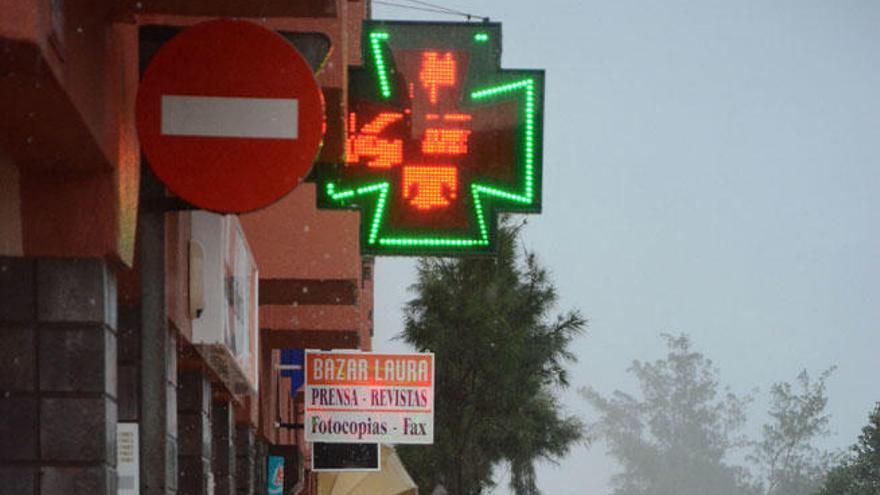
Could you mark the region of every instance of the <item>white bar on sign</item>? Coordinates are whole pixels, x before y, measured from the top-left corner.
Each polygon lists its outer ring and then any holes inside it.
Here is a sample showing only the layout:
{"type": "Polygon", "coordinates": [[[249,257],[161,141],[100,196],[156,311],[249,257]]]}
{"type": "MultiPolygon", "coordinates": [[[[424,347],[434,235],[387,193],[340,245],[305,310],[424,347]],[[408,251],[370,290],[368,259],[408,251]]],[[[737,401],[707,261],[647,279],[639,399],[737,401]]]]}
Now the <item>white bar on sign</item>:
{"type": "Polygon", "coordinates": [[[300,365],[278,365],[274,368],[281,370],[301,370],[304,368],[300,365]]]}
{"type": "Polygon", "coordinates": [[[161,95],[161,135],[246,138],[285,139],[296,139],[298,135],[298,99],[234,97],[216,97],[169,95],[161,95]]]}

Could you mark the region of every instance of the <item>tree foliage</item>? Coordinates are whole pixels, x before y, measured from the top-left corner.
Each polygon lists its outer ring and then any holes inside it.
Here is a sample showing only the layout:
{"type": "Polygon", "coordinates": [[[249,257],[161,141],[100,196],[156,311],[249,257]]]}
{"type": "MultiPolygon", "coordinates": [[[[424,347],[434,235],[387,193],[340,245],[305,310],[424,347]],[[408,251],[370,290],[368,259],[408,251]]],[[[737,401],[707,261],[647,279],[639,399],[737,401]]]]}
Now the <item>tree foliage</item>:
{"type": "MultiPolygon", "coordinates": [[[[616,495],[696,495],[700,494],[735,495],[808,495],[815,492],[836,456],[813,446],[815,440],[828,434],[826,382],[835,369],[831,367],[813,381],[805,369],[798,375],[794,385],[784,382],[775,383],[770,390],[769,422],[764,424],[759,441],[750,441],[739,433],[746,420],[745,409],[753,397],[735,395],[722,389],[718,380],[718,371],[704,355],[692,350],[690,339],[685,335],[673,336],[663,334],[668,350],[666,357],[650,363],[634,361],[629,370],[639,382],[640,397],[616,390],[609,398],[592,389],[581,389],[582,394],[599,413],[599,419],[590,426],[597,436],[605,440],[610,452],[622,465],[623,471],[612,479],[616,495]],[[729,459],[734,452],[749,446],[751,454],[745,456],[753,470],[732,464],[729,459]]],[[[832,489],[822,495],[843,494],[832,489]]]]}
{"type": "Polygon", "coordinates": [[[858,441],[852,448],[852,455],[830,471],[818,493],[820,495],[880,495],[880,402],[878,402],[869,417],[869,423],[863,429],[858,441]]]}
{"type": "Polygon", "coordinates": [[[834,371],[833,367],[823,372],[817,380],[812,380],[805,369],[797,376],[797,388],[786,382],[775,383],[771,388],[771,403],[769,414],[771,421],[763,426],[761,440],[753,444],[753,452],[749,457],[761,474],[760,491],[767,495],[803,495],[814,493],[819,486],[834,456],[815,447],[812,443],[818,438],[827,435],[830,415],[824,413],[827,404],[826,381],[834,371]]]}
{"type": "Polygon", "coordinates": [[[417,282],[412,286],[417,296],[405,306],[405,328],[401,338],[420,351],[434,351],[437,370],[435,388],[435,441],[433,446],[412,446],[398,449],[408,469],[422,490],[428,493],[440,483],[453,495],[479,494],[493,485],[493,469],[503,462],[510,464],[511,488],[518,494],[539,494],[535,481],[535,461],[560,459],[583,435],[583,425],[577,418],[562,415],[557,394],[568,385],[566,364],[576,359],[568,348],[572,339],[583,331],[586,322],[576,310],[552,318],[558,295],[545,269],[541,267],[533,254],[520,252],[517,243],[520,227],[505,222],[499,230],[498,254],[494,257],[450,259],[426,258],[419,261],[417,282]]]}
{"type": "Polygon", "coordinates": [[[728,463],[727,456],[732,450],[745,445],[745,439],[738,433],[745,422],[745,407],[751,399],[722,391],[718,381],[718,370],[701,354],[692,350],[690,339],[685,335],[664,335],[668,351],[665,358],[649,363],[634,361],[629,370],[639,382],[640,397],[616,390],[609,398],[588,387],[580,392],[599,413],[599,419],[589,427],[606,442],[610,454],[622,464],[623,471],[612,478],[615,495],[739,495],[751,492],[744,469],[728,463]]]}

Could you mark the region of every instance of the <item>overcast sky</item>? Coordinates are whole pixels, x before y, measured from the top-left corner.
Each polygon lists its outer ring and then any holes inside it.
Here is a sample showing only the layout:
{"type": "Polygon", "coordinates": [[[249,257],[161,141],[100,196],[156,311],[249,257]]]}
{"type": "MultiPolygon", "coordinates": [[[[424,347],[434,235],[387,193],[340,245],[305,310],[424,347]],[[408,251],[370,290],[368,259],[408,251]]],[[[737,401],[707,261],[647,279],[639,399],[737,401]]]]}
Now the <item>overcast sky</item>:
{"type": "MultiPolygon", "coordinates": [[[[562,401],[567,410],[589,421],[596,417],[574,389],[591,385],[600,391],[633,390],[634,381],[624,372],[633,359],[654,359],[664,355],[660,332],[685,332],[720,369],[721,381],[741,393],[760,386],[760,395],[750,411],[750,433],[755,434],[765,414],[767,389],[775,381],[792,380],[803,367],[816,374],[832,364],[840,367],[828,383],[833,434],[824,445],[840,449],[853,443],[880,391],[880,230],[880,0],[827,0],[616,0],[594,1],[433,0],[446,6],[503,22],[504,67],[547,69],[544,171],[544,213],[530,217],[524,240],[551,270],[562,297],[561,309],[578,307],[592,320],[588,334],[573,343],[579,362],[573,366],[572,387],[562,401]]],[[[558,466],[541,466],[538,484],[547,495],[609,494],[608,480],[617,468],[601,444],[577,449],[558,466]]],[[[401,305],[412,296],[405,289],[414,281],[413,260],[381,257],[376,268],[375,350],[403,350],[401,344],[389,340],[401,330],[401,305]]],[[[431,19],[431,14],[375,4],[374,18],[431,19]]]]}

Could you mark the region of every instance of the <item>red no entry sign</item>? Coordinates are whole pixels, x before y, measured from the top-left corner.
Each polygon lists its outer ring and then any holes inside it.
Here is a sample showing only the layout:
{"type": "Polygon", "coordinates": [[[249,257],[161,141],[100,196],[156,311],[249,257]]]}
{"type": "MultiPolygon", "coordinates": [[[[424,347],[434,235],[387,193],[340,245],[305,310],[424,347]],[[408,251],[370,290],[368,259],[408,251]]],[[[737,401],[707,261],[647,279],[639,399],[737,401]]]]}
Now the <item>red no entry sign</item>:
{"type": "Polygon", "coordinates": [[[201,208],[221,212],[246,212],[269,205],[293,189],[308,173],[318,152],[323,130],[323,114],[321,93],[309,66],[292,45],[278,34],[254,23],[224,19],[205,22],[186,29],[164,44],[151,61],[143,76],[137,97],[136,118],[141,147],[154,172],[174,194],[201,208]]]}

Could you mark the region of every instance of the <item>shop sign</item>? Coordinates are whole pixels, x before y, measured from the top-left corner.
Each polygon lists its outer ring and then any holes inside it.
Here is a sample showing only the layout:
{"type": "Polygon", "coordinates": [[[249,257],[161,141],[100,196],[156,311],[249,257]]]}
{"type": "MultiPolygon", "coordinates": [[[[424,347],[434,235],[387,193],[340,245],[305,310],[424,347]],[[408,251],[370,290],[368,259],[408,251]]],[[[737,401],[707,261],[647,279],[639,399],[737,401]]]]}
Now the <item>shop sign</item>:
{"type": "Polygon", "coordinates": [[[291,383],[290,388],[290,396],[295,397],[304,383],[304,350],[300,349],[281,349],[280,354],[280,376],[289,378],[291,383]]]}
{"type": "Polygon", "coordinates": [[[544,71],[501,69],[501,25],[496,23],[428,23],[369,21],[364,24],[362,45],[364,65],[349,70],[346,158],[343,164],[318,164],[315,169],[319,207],[361,210],[361,251],[366,254],[389,255],[463,255],[495,251],[497,215],[501,212],[537,213],[541,210],[544,71]]]}
{"type": "Polygon", "coordinates": [[[280,456],[269,456],[268,458],[267,495],[280,495],[283,493],[284,483],[284,457],[280,456]]]}
{"type": "Polygon", "coordinates": [[[434,394],[434,355],[430,353],[416,354],[400,354],[306,351],[305,409],[305,440],[311,442],[433,444],[434,394]]]}

